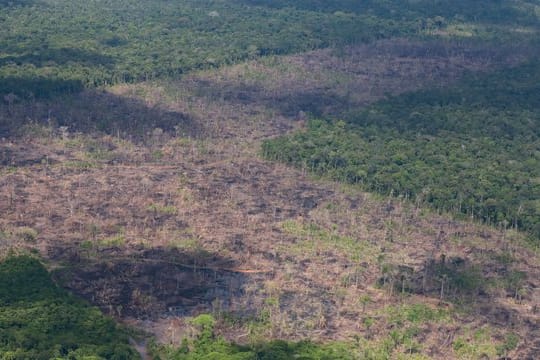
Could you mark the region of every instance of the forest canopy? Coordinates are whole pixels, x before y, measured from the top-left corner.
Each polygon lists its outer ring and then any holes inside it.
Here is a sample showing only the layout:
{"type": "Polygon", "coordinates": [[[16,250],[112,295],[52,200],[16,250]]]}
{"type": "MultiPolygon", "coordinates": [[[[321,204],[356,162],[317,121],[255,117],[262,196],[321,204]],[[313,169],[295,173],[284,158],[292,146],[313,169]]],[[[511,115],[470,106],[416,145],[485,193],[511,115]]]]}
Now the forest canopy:
{"type": "Polygon", "coordinates": [[[212,0],[150,1],[121,0],[89,1],[75,0],[5,1],[0,2],[0,94],[14,93],[19,96],[34,98],[79,91],[81,86],[92,87],[116,83],[178,76],[192,70],[230,64],[258,56],[299,52],[330,46],[339,46],[398,36],[402,37],[440,35],[503,39],[507,35],[534,38],[534,34],[526,29],[538,27],[537,6],[530,2],[482,1],[459,1],[445,2],[424,0],[404,3],[400,1],[342,1],[238,0],[225,2],[212,0]],[[19,85],[14,85],[13,79],[24,79],[19,85]]]}
{"type": "Polygon", "coordinates": [[[11,256],[0,262],[0,353],[3,359],[33,359],[37,360],[60,359],[139,359],[139,355],[129,346],[127,334],[110,318],[104,316],[98,308],[91,306],[69,294],[54,283],[49,274],[39,260],[28,256],[11,256]]]}
{"type": "Polygon", "coordinates": [[[263,153],[268,158],[283,161],[344,182],[359,184],[367,190],[409,198],[419,203],[426,203],[437,209],[470,216],[503,228],[512,227],[530,232],[536,239],[540,238],[540,71],[540,63],[534,62],[516,68],[501,71],[488,75],[472,75],[454,86],[419,91],[383,100],[361,111],[352,111],[343,116],[345,121],[311,120],[307,130],[264,142],[263,153]]]}

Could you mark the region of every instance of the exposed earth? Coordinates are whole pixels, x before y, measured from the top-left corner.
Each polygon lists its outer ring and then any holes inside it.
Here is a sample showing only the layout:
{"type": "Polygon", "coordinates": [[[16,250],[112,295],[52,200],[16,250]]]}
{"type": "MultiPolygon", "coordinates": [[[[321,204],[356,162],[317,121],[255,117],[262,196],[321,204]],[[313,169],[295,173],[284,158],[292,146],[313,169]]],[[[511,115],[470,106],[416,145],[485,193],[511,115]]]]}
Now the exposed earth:
{"type": "Polygon", "coordinates": [[[540,352],[540,268],[537,250],[523,245],[522,235],[511,229],[498,229],[421,208],[407,199],[381,197],[307,175],[304,171],[261,160],[258,153],[261,140],[303,128],[308,114],[338,117],[350,108],[357,108],[382,98],[426,86],[443,86],[472,71],[484,71],[525,61],[524,51],[471,47],[454,43],[439,46],[396,40],[341,50],[319,50],[306,54],[262,59],[221,69],[192,74],[174,82],[136,84],[83,92],[60,104],[44,101],[28,104],[1,104],[0,113],[13,120],[0,144],[0,248],[18,247],[36,249],[48,262],[57,282],[124,322],[145,330],[161,342],[178,344],[191,331],[186,318],[208,312],[220,319],[220,333],[240,343],[269,337],[293,339],[350,340],[360,334],[368,339],[389,333],[396,326],[392,310],[418,303],[447,313],[445,320],[420,323],[417,338],[427,355],[440,359],[454,357],[452,344],[457,337],[472,340],[476,329],[489,329],[490,339],[500,341],[509,329],[521,337],[512,358],[535,359],[540,352]],[[462,276],[462,284],[439,276],[440,270],[462,276]]]}

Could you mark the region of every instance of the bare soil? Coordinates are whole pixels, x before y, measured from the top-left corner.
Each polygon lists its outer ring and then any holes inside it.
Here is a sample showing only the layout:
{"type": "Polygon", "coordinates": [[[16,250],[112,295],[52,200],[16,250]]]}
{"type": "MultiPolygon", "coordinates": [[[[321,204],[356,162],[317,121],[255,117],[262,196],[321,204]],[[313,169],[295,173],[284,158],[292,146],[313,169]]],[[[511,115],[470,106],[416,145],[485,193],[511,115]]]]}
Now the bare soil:
{"type": "Polygon", "coordinates": [[[176,82],[121,85],[103,92],[86,91],[67,102],[20,103],[1,108],[6,136],[0,143],[0,251],[15,247],[36,249],[48,260],[58,282],[120,320],[146,330],[163,343],[179,343],[182,337],[192,334],[187,318],[209,311],[219,319],[222,334],[238,343],[271,337],[291,339],[350,340],[359,335],[367,339],[382,338],[392,330],[388,307],[417,303],[451,311],[450,321],[421,324],[421,342],[425,353],[434,358],[456,358],[451,342],[456,338],[470,336],[471,329],[490,328],[495,341],[510,331],[520,335],[519,348],[511,355],[530,360],[538,356],[540,332],[540,263],[536,252],[523,245],[523,236],[515,231],[492,228],[431,212],[403,199],[380,198],[349,187],[311,178],[301,171],[261,160],[257,155],[260,140],[302,127],[307,113],[335,117],[386,96],[427,86],[448,84],[469,71],[484,71],[521,62],[528,56],[525,50],[477,48],[456,44],[437,46],[396,40],[342,50],[322,50],[300,55],[263,59],[222,69],[192,74],[176,82]],[[474,271],[479,282],[473,290],[448,283],[444,295],[444,281],[434,275],[441,266],[449,272],[474,271]],[[520,271],[526,275],[513,282],[507,279],[520,271]],[[364,325],[367,317],[377,320],[371,328],[364,325]],[[26,125],[18,129],[10,125],[19,122],[26,125]]]}

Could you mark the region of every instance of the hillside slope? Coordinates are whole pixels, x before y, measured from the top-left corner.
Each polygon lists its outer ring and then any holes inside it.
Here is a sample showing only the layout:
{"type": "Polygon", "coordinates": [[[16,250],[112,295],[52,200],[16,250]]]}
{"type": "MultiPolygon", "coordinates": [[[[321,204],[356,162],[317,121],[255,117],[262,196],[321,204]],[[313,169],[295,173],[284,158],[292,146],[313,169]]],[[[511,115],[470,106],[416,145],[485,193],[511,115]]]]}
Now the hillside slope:
{"type": "Polygon", "coordinates": [[[536,359],[540,357],[539,160],[539,57],[540,3],[536,0],[375,1],[329,0],[99,0],[0,0],[0,286],[0,358],[129,358],[185,360],[202,359],[536,359]],[[76,296],[136,331],[129,333],[76,296]]]}
{"type": "Polygon", "coordinates": [[[218,320],[214,331],[238,343],[256,344],[269,338],[343,341],[358,358],[408,357],[469,358],[510,354],[519,358],[534,358],[538,350],[539,260],[535,250],[524,246],[523,235],[510,229],[502,230],[437,214],[401,198],[380,198],[347,186],[310,178],[305,172],[259,159],[260,140],[304,127],[308,110],[323,115],[339,114],[341,103],[329,99],[345,98],[347,106],[364,106],[390,93],[396,94],[432,84],[446,84],[467,71],[489,71],[495,66],[513,66],[527,57],[514,50],[490,49],[473,52],[454,43],[444,48],[457,56],[449,57],[427,52],[434,45],[402,40],[352,48],[343,53],[321,50],[301,55],[263,59],[216,70],[195,73],[177,81],[116,86],[106,91],[86,91],[58,102],[50,99],[27,104],[3,104],[2,113],[8,130],[22,135],[2,140],[1,213],[2,247],[36,248],[55,265],[54,277],[59,283],[121,320],[152,333],[161,342],[179,345],[184,337],[192,338],[196,332],[189,318],[209,312],[218,320]],[[12,125],[29,117],[48,121],[43,125],[33,121],[17,132],[12,125]],[[485,61],[486,50],[500,62],[485,61]]]}

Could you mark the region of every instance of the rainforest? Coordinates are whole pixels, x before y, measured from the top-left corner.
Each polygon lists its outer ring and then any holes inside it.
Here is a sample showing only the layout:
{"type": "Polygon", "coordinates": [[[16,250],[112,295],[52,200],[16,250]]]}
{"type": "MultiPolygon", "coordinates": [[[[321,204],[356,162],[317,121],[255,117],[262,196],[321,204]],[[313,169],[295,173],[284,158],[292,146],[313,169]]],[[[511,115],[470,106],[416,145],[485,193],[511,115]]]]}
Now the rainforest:
{"type": "Polygon", "coordinates": [[[540,2],[536,0],[376,1],[322,0],[0,0],[0,359],[374,359],[535,359],[540,357],[540,51],[540,2]]]}

